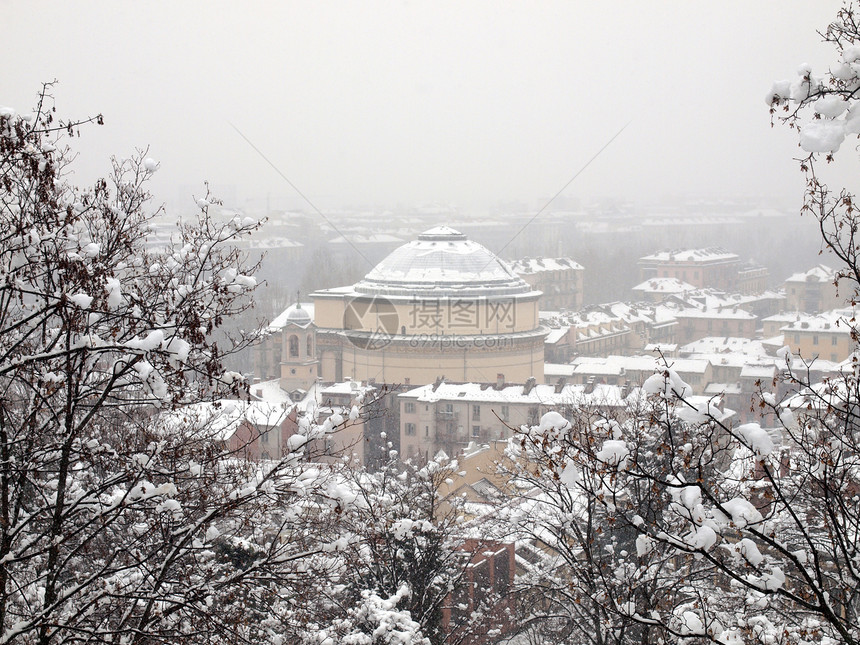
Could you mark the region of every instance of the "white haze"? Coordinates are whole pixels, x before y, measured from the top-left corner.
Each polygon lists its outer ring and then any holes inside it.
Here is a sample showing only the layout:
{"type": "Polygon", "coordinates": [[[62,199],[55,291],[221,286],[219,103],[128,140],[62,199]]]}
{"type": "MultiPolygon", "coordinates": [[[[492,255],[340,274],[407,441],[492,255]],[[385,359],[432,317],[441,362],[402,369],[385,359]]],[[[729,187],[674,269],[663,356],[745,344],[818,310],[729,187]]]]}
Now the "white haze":
{"type": "MultiPolygon", "coordinates": [[[[231,122],[321,208],[448,202],[476,208],[516,200],[532,206],[549,198],[628,121],[630,126],[567,190],[569,196],[660,200],[670,197],[760,196],[761,200],[799,200],[803,182],[791,158],[799,153],[796,135],[785,128],[770,129],[764,96],[774,79],[793,77],[799,63],[808,62],[821,74],[835,57],[816,33],[836,15],[837,0],[761,2],[733,1],[716,3],[648,2],[197,2],[3,2],[5,68],[0,80],[0,103],[25,111],[32,105],[41,81],[59,79],[55,92],[61,115],[73,118],[103,112],[106,126],[88,129],[79,145],[78,179],[85,182],[107,171],[107,158],[147,146],[162,165],[152,188],[160,199],[188,206],[205,179],[237,206],[302,205],[291,189],[230,126],[231,122]]],[[[840,161],[841,181],[857,173],[848,148],[840,161]]]]}

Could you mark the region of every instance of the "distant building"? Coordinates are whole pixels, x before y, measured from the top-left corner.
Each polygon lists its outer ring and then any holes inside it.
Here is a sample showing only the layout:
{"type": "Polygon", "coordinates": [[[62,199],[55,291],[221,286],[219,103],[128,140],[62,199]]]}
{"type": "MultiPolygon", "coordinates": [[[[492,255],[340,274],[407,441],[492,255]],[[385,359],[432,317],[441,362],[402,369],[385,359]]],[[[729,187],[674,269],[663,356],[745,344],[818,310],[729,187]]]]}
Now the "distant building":
{"type": "Polygon", "coordinates": [[[669,305],[675,304],[684,307],[688,307],[719,312],[741,309],[762,318],[775,314],[785,309],[786,301],[783,295],[774,291],[764,291],[753,294],[729,293],[715,289],[705,288],[670,296],[665,302],[669,305]]]}
{"type": "Polygon", "coordinates": [[[541,323],[550,329],[545,341],[545,353],[547,362],[567,362],[575,355],[604,356],[612,354],[623,354],[640,351],[649,343],[674,344],[677,324],[673,311],[664,306],[645,303],[629,303],[616,302],[597,305],[590,305],[576,312],[541,312],[541,323]]]}
{"type": "Polygon", "coordinates": [[[673,278],[697,287],[710,287],[726,290],[736,290],[742,264],[738,255],[717,247],[700,249],[663,251],[641,258],[638,263],[640,270],[640,282],[656,278],[673,278]]]}
{"type": "Polygon", "coordinates": [[[802,311],[813,314],[845,306],[850,293],[844,289],[840,295],[836,282],[836,271],[826,265],[820,264],[805,272],[793,274],[785,280],[786,308],[790,310],[802,311]]]}
{"type": "Polygon", "coordinates": [[[768,289],[769,271],[766,267],[751,262],[747,262],[738,269],[737,282],[735,289],[739,294],[758,294],[764,292],[768,289]]]}
{"type": "Polygon", "coordinates": [[[807,359],[819,358],[834,362],[841,362],[848,358],[856,348],[856,343],[852,337],[854,326],[850,321],[856,313],[848,308],[830,311],[815,315],[801,315],[781,328],[784,344],[790,347],[793,353],[807,359]]]}
{"type": "Polygon", "coordinates": [[[583,299],[583,284],[584,268],[578,263],[567,257],[558,258],[524,258],[511,263],[511,269],[524,280],[534,289],[542,292],[539,307],[543,310],[559,310],[563,309],[576,310],[582,307],[583,299]]]}
{"type": "Polygon", "coordinates": [[[680,343],[684,344],[710,336],[722,336],[748,338],[755,338],[758,318],[753,314],[737,307],[730,310],[718,310],[690,307],[677,310],[675,316],[678,322],[677,338],[680,343]]]}
{"type": "Polygon", "coordinates": [[[676,278],[660,277],[655,277],[647,280],[633,287],[634,298],[645,300],[651,302],[660,302],[669,295],[682,294],[688,292],[695,291],[696,287],[688,283],[676,278]]]}

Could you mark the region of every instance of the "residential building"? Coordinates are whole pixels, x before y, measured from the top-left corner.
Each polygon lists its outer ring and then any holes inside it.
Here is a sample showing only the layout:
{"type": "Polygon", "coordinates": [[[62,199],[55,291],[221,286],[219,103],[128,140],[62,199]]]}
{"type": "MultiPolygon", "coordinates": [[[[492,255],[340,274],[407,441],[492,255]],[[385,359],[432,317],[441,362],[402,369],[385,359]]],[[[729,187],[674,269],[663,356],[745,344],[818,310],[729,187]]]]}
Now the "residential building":
{"type": "Polygon", "coordinates": [[[511,263],[511,269],[531,286],[534,290],[542,292],[540,299],[540,310],[577,310],[582,307],[583,299],[583,286],[584,268],[570,258],[566,257],[558,258],[524,258],[511,263]]]}
{"type": "Polygon", "coordinates": [[[838,309],[815,315],[804,314],[796,316],[796,319],[781,328],[784,344],[790,347],[792,352],[806,359],[820,358],[832,362],[841,362],[848,358],[856,348],[856,343],[852,336],[856,325],[851,321],[855,315],[852,309],[838,309]]]}
{"type": "Polygon", "coordinates": [[[850,294],[844,284],[841,292],[837,285],[837,278],[835,270],[823,264],[819,264],[805,272],[792,274],[785,282],[786,308],[792,310],[805,312],[813,314],[845,306],[850,294]]]}
{"type": "Polygon", "coordinates": [[[458,455],[471,443],[483,443],[510,438],[513,429],[525,424],[536,424],[547,410],[555,410],[570,414],[576,406],[613,410],[622,409],[625,405],[622,388],[617,386],[553,385],[538,384],[532,378],[526,384],[511,385],[504,382],[501,374],[496,385],[475,383],[460,384],[441,382],[416,388],[398,395],[400,406],[400,441],[401,455],[405,458],[431,458],[442,449],[451,457],[458,455]]]}
{"type": "Polygon", "coordinates": [[[640,282],[656,278],[673,278],[697,287],[710,287],[727,290],[736,290],[739,278],[738,273],[742,266],[739,256],[724,249],[716,247],[699,249],[662,251],[641,258],[638,263],[640,271],[640,282]]]}

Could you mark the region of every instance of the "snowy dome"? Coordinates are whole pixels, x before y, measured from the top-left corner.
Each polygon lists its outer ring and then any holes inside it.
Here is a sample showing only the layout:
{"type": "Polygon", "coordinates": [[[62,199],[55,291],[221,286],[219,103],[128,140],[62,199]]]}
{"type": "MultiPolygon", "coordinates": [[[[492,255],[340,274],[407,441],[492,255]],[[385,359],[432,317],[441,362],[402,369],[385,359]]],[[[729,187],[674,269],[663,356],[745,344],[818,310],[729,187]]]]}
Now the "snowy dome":
{"type": "Polygon", "coordinates": [[[521,294],[531,292],[531,287],[512,271],[510,267],[482,245],[470,240],[463,234],[447,226],[439,226],[420,234],[418,238],[396,249],[383,260],[358,283],[354,286],[355,292],[371,295],[402,296],[459,296],[472,297],[521,294]]]}
{"type": "Polygon", "coordinates": [[[289,312],[286,319],[287,324],[294,324],[303,327],[311,323],[311,318],[308,312],[301,307],[301,303],[297,303],[289,312]]]}
{"type": "Polygon", "coordinates": [[[274,319],[271,322],[268,327],[269,331],[274,331],[282,329],[287,325],[294,325],[305,328],[313,322],[313,305],[309,303],[295,303],[286,309],[274,319]]]}

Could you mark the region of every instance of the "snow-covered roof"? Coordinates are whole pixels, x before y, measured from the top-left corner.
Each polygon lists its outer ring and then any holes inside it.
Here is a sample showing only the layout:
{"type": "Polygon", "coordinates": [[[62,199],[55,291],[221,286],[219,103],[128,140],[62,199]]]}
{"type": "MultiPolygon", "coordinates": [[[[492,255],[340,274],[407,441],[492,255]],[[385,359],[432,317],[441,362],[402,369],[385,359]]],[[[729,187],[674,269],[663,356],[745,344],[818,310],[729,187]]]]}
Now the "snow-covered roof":
{"type": "Polygon", "coordinates": [[[521,275],[528,274],[533,274],[547,271],[570,270],[583,270],[582,266],[570,258],[566,257],[558,258],[524,258],[511,263],[511,269],[516,273],[521,275]]]}
{"type": "Polygon", "coordinates": [[[376,388],[372,385],[364,385],[360,382],[349,380],[325,385],[319,389],[320,398],[325,399],[326,396],[339,395],[343,395],[347,394],[353,396],[358,396],[372,391],[376,388]]]}
{"type": "Polygon", "coordinates": [[[709,247],[700,249],[674,250],[664,250],[651,255],[642,257],[639,262],[683,262],[704,263],[718,261],[738,260],[739,256],[724,249],[719,247],[709,247]]]}
{"type": "Polygon", "coordinates": [[[228,399],[223,399],[218,401],[193,404],[167,413],[161,417],[160,421],[168,426],[186,428],[190,431],[205,431],[211,438],[225,441],[230,439],[244,421],[260,429],[278,426],[286,420],[293,406],[275,404],[265,401],[243,401],[228,399]]]}
{"type": "Polygon", "coordinates": [[[643,347],[643,351],[649,353],[658,351],[664,354],[668,354],[676,352],[678,349],[678,343],[664,343],[658,342],[656,343],[648,343],[643,347]]]}
{"type": "Polygon", "coordinates": [[[563,327],[555,329],[551,329],[547,335],[544,340],[545,344],[555,344],[562,340],[565,337],[569,330],[569,327],[563,327]]]}
{"type": "Polygon", "coordinates": [[[730,293],[710,288],[702,288],[672,296],[673,302],[689,307],[705,310],[725,310],[752,305],[756,303],[769,302],[776,300],[782,301],[786,298],[783,294],[772,291],[767,291],[757,294],[744,294],[730,293]]]}
{"type": "Polygon", "coordinates": [[[705,396],[712,397],[722,394],[737,395],[743,393],[743,387],[738,383],[709,383],[704,390],[705,396]]]}
{"type": "Polygon", "coordinates": [[[619,386],[599,384],[594,387],[592,392],[586,393],[586,385],[565,385],[558,394],[553,385],[538,384],[531,388],[527,393],[523,385],[508,385],[500,389],[489,387],[485,384],[475,383],[455,384],[443,383],[437,386],[429,385],[420,387],[398,395],[402,398],[413,399],[423,402],[458,401],[506,404],[560,405],[567,404],[610,406],[623,406],[625,398],[619,386]]]}
{"type": "Polygon", "coordinates": [[[663,278],[657,277],[645,281],[633,287],[632,290],[647,293],[680,293],[696,290],[695,286],[685,282],[676,278],[663,278]]]}
{"type": "Polygon", "coordinates": [[[741,378],[772,379],[775,375],[777,371],[777,367],[775,362],[773,362],[769,365],[765,364],[748,364],[743,366],[740,373],[741,378]]]}
{"type": "Polygon", "coordinates": [[[281,330],[288,324],[294,325],[305,328],[313,322],[314,310],[314,303],[294,303],[271,321],[268,327],[268,331],[272,332],[281,330]]]}
{"type": "Polygon", "coordinates": [[[804,272],[794,273],[786,279],[786,282],[802,282],[813,281],[834,282],[836,275],[835,270],[823,264],[820,264],[804,272]]]}
{"type": "MultiPolygon", "coordinates": [[[[603,373],[610,374],[614,373],[621,374],[632,371],[637,372],[646,372],[664,367],[661,358],[654,356],[630,356],[610,355],[606,357],[582,356],[578,357],[572,362],[576,367],[576,373],[594,374],[603,373]]],[[[671,358],[668,365],[678,373],[698,373],[703,374],[707,369],[709,361],[705,359],[690,358],[686,359],[680,358],[671,358]]]]}
{"type": "Polygon", "coordinates": [[[708,336],[689,343],[680,348],[681,353],[701,355],[708,354],[726,354],[735,353],[742,354],[746,357],[755,356],[766,356],[767,352],[762,345],[761,341],[738,337],[708,336]]]}
{"type": "Polygon", "coordinates": [[[837,309],[814,315],[800,315],[781,328],[780,331],[792,333],[804,332],[850,334],[852,327],[850,321],[855,315],[852,309],[837,309]]]}
{"type": "Polygon", "coordinates": [[[435,297],[445,296],[474,297],[532,293],[532,288],[511,270],[509,266],[482,245],[468,239],[464,234],[445,226],[439,226],[423,232],[414,240],[396,249],[384,259],[359,282],[353,288],[358,293],[367,295],[400,296],[426,296],[435,297]]]}
{"type": "Polygon", "coordinates": [[[583,327],[606,324],[622,324],[643,323],[653,326],[671,325],[676,324],[674,315],[675,309],[662,305],[656,305],[652,303],[636,303],[613,302],[597,305],[592,305],[575,312],[539,311],[539,318],[542,323],[554,328],[564,326],[583,327]]]}
{"type": "Polygon", "coordinates": [[[748,320],[753,320],[758,318],[753,314],[743,309],[719,309],[721,310],[709,309],[683,308],[676,312],[676,318],[702,318],[748,320]]]}

